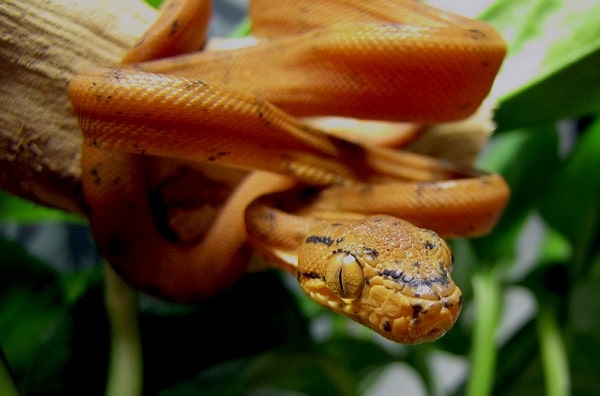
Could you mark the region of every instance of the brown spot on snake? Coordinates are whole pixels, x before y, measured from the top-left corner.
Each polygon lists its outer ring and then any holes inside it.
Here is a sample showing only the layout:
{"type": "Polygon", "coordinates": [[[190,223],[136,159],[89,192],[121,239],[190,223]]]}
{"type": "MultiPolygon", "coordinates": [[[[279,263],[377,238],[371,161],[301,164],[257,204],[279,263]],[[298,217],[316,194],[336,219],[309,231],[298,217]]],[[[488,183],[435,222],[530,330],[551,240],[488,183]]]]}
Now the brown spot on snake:
{"type": "Polygon", "coordinates": [[[468,29],[468,31],[470,35],[470,37],[474,39],[474,40],[485,39],[486,37],[485,33],[477,29],[468,29]]]}
{"type": "Polygon", "coordinates": [[[364,251],[364,253],[374,259],[375,259],[379,256],[379,252],[374,248],[365,248],[364,251]]]}
{"type": "Polygon", "coordinates": [[[180,23],[178,20],[174,20],[171,25],[171,28],[169,32],[169,36],[173,36],[178,32],[180,27],[180,23]]]}
{"type": "Polygon", "coordinates": [[[386,320],[386,321],[383,322],[383,326],[382,327],[384,331],[389,332],[391,331],[392,327],[392,326],[391,322],[386,320]]]}
{"type": "Polygon", "coordinates": [[[423,306],[419,304],[414,304],[412,305],[413,313],[412,315],[413,319],[417,319],[419,316],[419,315],[423,310],[423,306]]]}
{"type": "Polygon", "coordinates": [[[232,152],[224,151],[220,151],[216,155],[212,155],[207,159],[211,162],[213,162],[219,159],[224,156],[230,155],[231,153],[232,152]]]}
{"type": "Polygon", "coordinates": [[[99,186],[102,182],[102,178],[101,180],[99,169],[98,170],[99,165],[98,165],[91,167],[89,172],[95,184],[99,186]]]}
{"type": "Polygon", "coordinates": [[[435,248],[437,246],[429,241],[426,241],[426,243],[424,245],[425,248],[429,250],[431,250],[435,248]]]}

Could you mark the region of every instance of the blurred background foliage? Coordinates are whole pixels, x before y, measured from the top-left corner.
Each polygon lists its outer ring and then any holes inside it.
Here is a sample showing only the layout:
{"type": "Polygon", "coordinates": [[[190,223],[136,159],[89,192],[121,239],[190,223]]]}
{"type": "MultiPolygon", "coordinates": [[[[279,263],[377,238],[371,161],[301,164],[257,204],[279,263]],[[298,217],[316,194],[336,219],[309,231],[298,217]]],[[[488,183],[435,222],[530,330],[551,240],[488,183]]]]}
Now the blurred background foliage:
{"type": "MultiPolygon", "coordinates": [[[[478,162],[480,167],[502,173],[512,188],[512,199],[495,232],[483,238],[452,241],[457,261],[454,277],[465,293],[463,314],[454,329],[436,343],[413,346],[395,345],[307,301],[290,278],[276,271],[248,275],[229,292],[194,307],[170,304],[124,292],[124,301],[133,301],[122,335],[131,336],[135,347],[138,328],[142,362],[134,362],[129,382],[136,382],[135,366],[142,363],[144,394],[276,394],[301,395],[468,394],[587,395],[600,394],[600,139],[600,77],[600,3],[582,0],[534,0],[523,2],[497,0],[469,8],[464,2],[436,2],[487,20],[501,32],[509,44],[509,52],[491,96],[500,103],[496,114],[497,130],[478,162]]],[[[83,218],[41,208],[6,195],[0,196],[0,344],[1,348],[0,393],[9,395],[15,382],[24,395],[126,393],[110,372],[124,363],[110,359],[111,325],[115,326],[115,306],[127,309],[127,303],[112,304],[106,294],[107,279],[83,218]]],[[[216,1],[222,26],[239,20],[245,10],[227,2],[216,1]]]]}

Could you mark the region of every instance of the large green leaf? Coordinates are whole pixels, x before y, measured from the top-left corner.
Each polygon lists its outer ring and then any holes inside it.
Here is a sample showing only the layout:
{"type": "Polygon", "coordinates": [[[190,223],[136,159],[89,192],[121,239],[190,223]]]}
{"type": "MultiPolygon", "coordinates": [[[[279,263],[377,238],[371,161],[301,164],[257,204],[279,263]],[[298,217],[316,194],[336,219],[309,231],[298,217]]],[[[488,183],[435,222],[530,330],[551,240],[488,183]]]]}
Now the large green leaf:
{"type": "Polygon", "coordinates": [[[592,243],[597,243],[600,227],[600,119],[589,127],[578,141],[573,153],[567,158],[551,180],[549,188],[542,198],[540,209],[543,215],[550,225],[562,233],[571,241],[575,255],[574,272],[581,270],[585,273],[590,263],[584,263],[586,255],[590,254],[589,249],[593,247],[592,243]]]}
{"type": "Polygon", "coordinates": [[[494,86],[493,95],[501,103],[496,116],[499,130],[504,130],[547,122],[567,117],[579,116],[600,110],[600,90],[592,88],[600,86],[600,75],[597,71],[600,63],[600,25],[597,18],[600,12],[600,2],[584,0],[535,0],[526,2],[508,1],[497,1],[483,13],[482,17],[498,29],[509,44],[509,53],[494,86]]]}
{"type": "Polygon", "coordinates": [[[558,136],[555,128],[551,126],[541,126],[536,128],[515,130],[497,136],[480,162],[481,167],[496,171],[503,175],[509,185],[511,192],[510,201],[493,233],[484,237],[471,240],[480,263],[484,263],[498,265],[502,262],[511,265],[515,260],[515,244],[532,209],[543,192],[549,182],[548,178],[543,176],[553,172],[558,163],[558,136]]]}
{"type": "Polygon", "coordinates": [[[600,309],[597,303],[600,299],[600,248],[594,258],[590,257],[592,270],[587,278],[582,279],[575,285],[569,306],[568,329],[571,336],[570,343],[571,371],[573,375],[573,394],[586,395],[597,394],[599,389],[600,367],[600,361],[598,357],[600,353],[600,309]]]}

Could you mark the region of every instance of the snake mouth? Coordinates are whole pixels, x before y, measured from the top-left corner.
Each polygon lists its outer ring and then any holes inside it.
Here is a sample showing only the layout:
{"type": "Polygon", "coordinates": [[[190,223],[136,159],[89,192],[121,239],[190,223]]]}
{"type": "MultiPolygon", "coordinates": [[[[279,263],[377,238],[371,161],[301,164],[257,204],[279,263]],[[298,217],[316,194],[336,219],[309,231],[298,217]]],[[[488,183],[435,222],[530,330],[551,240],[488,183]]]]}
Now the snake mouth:
{"type": "Polygon", "coordinates": [[[396,342],[411,344],[434,341],[442,336],[451,329],[459,316],[462,304],[462,291],[453,284],[452,292],[442,297],[429,298],[410,296],[397,289],[389,289],[384,284],[366,286],[363,296],[356,299],[333,298],[331,291],[324,284],[322,279],[315,278],[311,281],[320,283],[320,286],[313,285],[305,290],[314,301],[331,310],[339,313],[372,329],[384,337],[396,342]]]}
{"type": "Polygon", "coordinates": [[[418,297],[407,295],[401,291],[392,291],[383,284],[371,287],[362,306],[369,307],[362,316],[366,325],[372,328],[385,337],[399,342],[412,344],[427,341],[434,341],[451,329],[459,316],[462,304],[462,291],[454,285],[452,292],[442,297],[431,298],[418,297]]]}

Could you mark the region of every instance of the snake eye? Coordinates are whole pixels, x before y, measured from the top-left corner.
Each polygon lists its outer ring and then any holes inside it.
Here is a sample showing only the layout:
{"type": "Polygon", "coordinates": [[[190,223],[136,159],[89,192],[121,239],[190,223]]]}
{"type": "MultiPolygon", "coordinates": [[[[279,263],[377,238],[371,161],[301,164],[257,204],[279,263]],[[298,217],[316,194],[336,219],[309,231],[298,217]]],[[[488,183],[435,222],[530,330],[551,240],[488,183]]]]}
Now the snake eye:
{"type": "Polygon", "coordinates": [[[364,283],[364,275],[361,267],[356,258],[351,254],[335,254],[328,260],[325,276],[325,281],[328,288],[335,294],[341,298],[348,299],[353,299],[359,296],[362,290],[364,283]]]}

